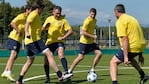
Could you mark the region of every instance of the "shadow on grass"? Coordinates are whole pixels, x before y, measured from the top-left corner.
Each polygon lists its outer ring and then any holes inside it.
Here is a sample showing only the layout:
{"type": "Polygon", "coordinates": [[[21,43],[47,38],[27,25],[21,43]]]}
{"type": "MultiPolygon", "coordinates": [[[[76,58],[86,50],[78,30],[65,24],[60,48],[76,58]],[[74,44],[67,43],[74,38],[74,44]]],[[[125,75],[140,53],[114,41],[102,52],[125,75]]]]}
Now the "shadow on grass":
{"type": "Polygon", "coordinates": [[[85,79],[81,80],[65,80],[61,82],[50,82],[50,84],[77,84],[82,83],[88,81],[85,79]]]}

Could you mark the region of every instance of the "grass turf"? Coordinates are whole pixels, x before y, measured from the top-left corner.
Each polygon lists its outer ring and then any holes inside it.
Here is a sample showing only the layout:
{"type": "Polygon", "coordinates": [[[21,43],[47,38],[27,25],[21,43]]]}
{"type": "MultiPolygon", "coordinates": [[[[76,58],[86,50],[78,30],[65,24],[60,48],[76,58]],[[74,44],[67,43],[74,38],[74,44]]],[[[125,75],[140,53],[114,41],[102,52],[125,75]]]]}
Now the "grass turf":
{"type": "MultiPolygon", "coordinates": [[[[73,75],[74,75],[71,81],[58,82],[57,77],[54,72],[53,69],[50,69],[51,77],[51,83],[49,84],[91,84],[90,82],[86,81],[86,78],[88,70],[89,70],[92,63],[92,61],[94,57],[93,55],[89,55],[85,56],[84,60],[81,61],[75,69],[73,75]]],[[[103,55],[103,56],[96,68],[96,72],[98,75],[98,80],[92,84],[111,84],[111,81],[109,71],[109,64],[110,60],[112,57],[112,55],[103,55]]],[[[119,84],[139,84],[139,76],[136,70],[131,67],[132,66],[126,67],[124,67],[124,64],[120,64],[119,68],[118,77],[119,84]]],[[[44,75],[43,62],[43,56],[36,56],[35,60],[33,64],[30,68],[26,75],[25,75],[24,79],[27,79],[34,76],[44,75]]],[[[27,58],[25,57],[18,57],[18,58],[15,62],[12,72],[14,74],[14,78],[17,80],[18,77],[21,69],[27,58]]],[[[45,77],[43,76],[38,78],[37,78],[27,81],[25,81],[25,84],[44,84],[45,77]]],[[[0,73],[2,73],[5,67],[8,57],[4,57],[0,58],[0,73]]],[[[66,56],[68,63],[69,67],[70,66],[72,62],[75,58],[77,56],[66,56]]],[[[144,55],[145,61],[144,67],[148,67],[149,65],[149,55],[147,54],[144,55]]],[[[1,84],[14,84],[14,82],[11,82],[5,79],[0,77],[0,80],[1,84]]],[[[58,65],[60,65],[59,67],[62,72],[63,70],[61,63],[57,56],[55,56],[55,60],[56,60],[58,65]]],[[[148,68],[143,70],[147,73],[149,73],[149,72],[148,68]]],[[[148,80],[146,84],[149,84],[149,82],[148,80]]]]}

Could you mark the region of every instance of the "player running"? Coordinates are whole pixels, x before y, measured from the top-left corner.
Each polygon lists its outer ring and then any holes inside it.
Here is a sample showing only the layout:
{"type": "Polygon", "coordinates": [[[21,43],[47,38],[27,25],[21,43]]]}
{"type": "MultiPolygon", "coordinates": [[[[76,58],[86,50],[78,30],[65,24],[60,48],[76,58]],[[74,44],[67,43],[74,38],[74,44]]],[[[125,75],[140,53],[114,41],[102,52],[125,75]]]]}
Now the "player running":
{"type": "Polygon", "coordinates": [[[96,17],[95,19],[96,14],[96,10],[95,8],[91,8],[89,14],[89,15],[85,20],[82,27],[81,31],[80,44],[80,52],[73,62],[71,66],[70,65],[69,73],[72,73],[77,64],[82,60],[83,60],[85,54],[90,53],[88,52],[94,51],[95,55],[95,59],[94,57],[93,63],[89,72],[89,73],[93,73],[95,72],[95,68],[99,61],[102,56],[102,53],[99,48],[97,44],[96,43],[96,39],[97,37],[95,32],[94,34],[94,32],[96,25],[96,17]]]}
{"type": "Polygon", "coordinates": [[[141,28],[138,21],[133,17],[125,13],[125,8],[123,4],[117,4],[114,10],[115,15],[117,19],[116,24],[117,36],[118,36],[121,48],[118,51],[113,57],[111,60],[110,65],[110,73],[112,81],[112,84],[118,84],[117,77],[118,70],[117,68],[120,63],[124,62],[124,63],[127,67],[129,63],[130,64],[137,70],[140,75],[140,84],[144,84],[149,78],[141,68],[138,64],[134,58],[134,57],[139,56],[139,61],[142,65],[144,63],[144,59],[142,55],[143,52],[146,46],[146,42],[141,28]]]}
{"type": "MultiPolygon", "coordinates": [[[[65,72],[64,76],[65,75],[71,75],[73,74],[68,74],[68,70],[67,61],[65,57],[64,56],[64,51],[65,47],[64,44],[64,40],[72,34],[72,29],[68,22],[65,18],[65,17],[61,15],[62,9],[60,6],[55,6],[53,9],[53,15],[48,17],[43,25],[42,30],[43,30],[47,29],[48,31],[48,37],[46,43],[47,47],[52,51],[53,55],[56,50],[58,53],[59,59],[60,59],[65,72]]],[[[45,55],[45,60],[44,67],[46,76],[46,80],[45,83],[49,83],[50,82],[49,71],[49,64],[46,56],[45,55]]]]}
{"type": "Polygon", "coordinates": [[[10,33],[8,37],[7,46],[7,48],[11,51],[10,56],[8,60],[4,71],[1,75],[1,77],[7,78],[7,79],[11,81],[15,81],[15,80],[12,76],[12,68],[15,61],[17,59],[20,48],[22,41],[23,38],[24,40],[24,27],[26,20],[27,17],[31,11],[31,6],[27,6],[25,9],[25,12],[20,14],[17,14],[19,15],[15,17],[10,24],[13,29],[10,33]]]}
{"type": "Polygon", "coordinates": [[[51,51],[47,48],[41,38],[41,26],[42,28],[41,20],[39,15],[40,15],[44,7],[44,5],[41,1],[37,1],[33,4],[32,9],[33,11],[30,13],[27,19],[25,26],[25,43],[27,50],[27,56],[28,58],[26,62],[22,68],[20,75],[17,81],[16,80],[16,84],[23,84],[23,79],[24,75],[25,75],[32,64],[34,60],[34,55],[39,53],[41,52],[45,55],[46,55],[50,65],[54,70],[57,74],[58,78],[59,81],[63,81],[62,80],[70,77],[63,75],[61,71],[59,69],[55,61],[51,51]]]}

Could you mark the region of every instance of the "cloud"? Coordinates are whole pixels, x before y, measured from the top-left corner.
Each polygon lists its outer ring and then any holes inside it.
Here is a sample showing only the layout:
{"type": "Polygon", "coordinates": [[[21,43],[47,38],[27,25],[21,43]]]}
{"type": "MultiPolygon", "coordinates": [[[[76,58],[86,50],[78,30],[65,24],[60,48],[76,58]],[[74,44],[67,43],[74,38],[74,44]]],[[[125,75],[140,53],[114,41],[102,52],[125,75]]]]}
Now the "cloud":
{"type": "MultiPolygon", "coordinates": [[[[82,24],[81,20],[82,22],[89,14],[89,12],[85,10],[82,11],[78,10],[72,10],[68,8],[67,9],[63,9],[62,15],[63,14],[65,14],[67,16],[65,17],[69,19],[67,20],[76,20],[74,21],[68,21],[70,22],[74,22],[69,24],[71,24],[75,23],[76,24],[82,24]]],[[[111,15],[102,11],[98,11],[96,17],[98,21],[98,24],[103,25],[105,25],[106,21],[107,23],[109,18],[111,19],[112,18],[111,15]],[[103,23],[105,24],[100,24],[100,22],[103,23]]]]}

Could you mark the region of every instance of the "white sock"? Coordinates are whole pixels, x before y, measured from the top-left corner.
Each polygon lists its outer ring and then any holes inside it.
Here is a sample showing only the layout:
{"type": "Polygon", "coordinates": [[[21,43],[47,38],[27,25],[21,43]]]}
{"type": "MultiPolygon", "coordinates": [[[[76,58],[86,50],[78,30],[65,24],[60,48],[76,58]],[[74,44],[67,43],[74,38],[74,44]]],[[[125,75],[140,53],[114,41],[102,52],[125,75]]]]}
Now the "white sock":
{"type": "Polygon", "coordinates": [[[73,72],[69,69],[68,72],[69,73],[73,72]]]}
{"type": "Polygon", "coordinates": [[[89,70],[92,72],[96,71],[92,68],[89,70]]]}
{"type": "Polygon", "coordinates": [[[9,70],[5,72],[7,73],[5,74],[11,74],[11,71],[9,70]]]}

